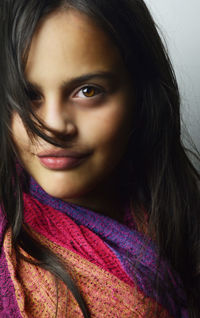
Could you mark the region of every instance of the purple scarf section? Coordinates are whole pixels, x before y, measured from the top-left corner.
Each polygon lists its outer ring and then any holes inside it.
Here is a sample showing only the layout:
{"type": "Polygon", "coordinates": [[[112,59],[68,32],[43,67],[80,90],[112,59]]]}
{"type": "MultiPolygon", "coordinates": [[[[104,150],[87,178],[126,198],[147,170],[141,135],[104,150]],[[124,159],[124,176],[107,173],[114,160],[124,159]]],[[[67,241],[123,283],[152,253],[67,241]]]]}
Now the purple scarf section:
{"type": "MultiPolygon", "coordinates": [[[[31,178],[30,185],[30,193],[40,202],[66,214],[78,224],[84,225],[99,236],[115,254],[124,269],[129,276],[137,285],[144,295],[153,298],[161,305],[168,310],[172,317],[179,318],[188,318],[186,300],[181,283],[178,277],[171,268],[166,259],[159,262],[159,269],[156,260],[156,248],[153,242],[140,233],[135,229],[131,229],[127,226],[116,221],[110,218],[84,208],[73,204],[70,204],[59,199],[54,198],[49,195],[31,178]],[[156,273],[157,275],[156,286],[159,286],[160,293],[158,295],[155,284],[156,273]]],[[[0,317],[5,318],[22,318],[19,310],[14,290],[14,286],[9,273],[4,252],[2,248],[3,241],[3,237],[6,227],[6,221],[0,209],[0,317]]]]}
{"type": "Polygon", "coordinates": [[[49,195],[31,178],[30,187],[30,191],[33,196],[42,203],[62,212],[70,217],[78,224],[84,225],[99,236],[113,251],[121,263],[123,268],[129,276],[146,296],[153,298],[160,304],[168,310],[173,317],[182,318],[188,318],[188,314],[186,308],[186,299],[181,282],[177,274],[175,274],[166,260],[160,261],[158,270],[158,265],[156,259],[157,254],[155,244],[141,233],[108,217],[79,206],[54,198],[49,195]],[[159,287],[160,293],[158,294],[155,285],[159,287]]]}

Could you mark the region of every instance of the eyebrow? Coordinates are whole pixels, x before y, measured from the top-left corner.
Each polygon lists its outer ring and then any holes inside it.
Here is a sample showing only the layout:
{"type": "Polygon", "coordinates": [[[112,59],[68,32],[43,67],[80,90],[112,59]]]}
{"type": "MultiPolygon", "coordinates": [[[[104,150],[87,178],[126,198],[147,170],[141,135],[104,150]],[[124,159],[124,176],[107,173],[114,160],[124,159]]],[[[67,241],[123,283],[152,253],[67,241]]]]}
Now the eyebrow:
{"type": "MultiPolygon", "coordinates": [[[[116,80],[116,76],[117,77],[115,73],[107,71],[101,71],[99,72],[93,73],[89,73],[76,77],[70,79],[62,82],[61,87],[64,90],[70,87],[73,87],[79,85],[84,82],[86,82],[90,80],[97,79],[112,80],[116,80]]],[[[35,82],[27,81],[27,83],[29,86],[34,88],[40,91],[42,91],[42,87],[36,83],[35,82]]]]}

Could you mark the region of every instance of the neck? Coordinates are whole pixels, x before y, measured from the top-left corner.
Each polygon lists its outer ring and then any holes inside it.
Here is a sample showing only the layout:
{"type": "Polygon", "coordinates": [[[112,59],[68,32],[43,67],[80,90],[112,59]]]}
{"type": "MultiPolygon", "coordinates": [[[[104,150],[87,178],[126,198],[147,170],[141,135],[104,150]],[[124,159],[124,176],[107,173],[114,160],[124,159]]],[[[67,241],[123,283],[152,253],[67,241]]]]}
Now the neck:
{"type": "Polygon", "coordinates": [[[65,201],[73,203],[110,217],[122,223],[124,213],[125,205],[127,202],[127,198],[124,192],[119,187],[119,180],[117,176],[114,176],[105,183],[105,181],[93,190],[79,198],[67,199],[65,201]]]}

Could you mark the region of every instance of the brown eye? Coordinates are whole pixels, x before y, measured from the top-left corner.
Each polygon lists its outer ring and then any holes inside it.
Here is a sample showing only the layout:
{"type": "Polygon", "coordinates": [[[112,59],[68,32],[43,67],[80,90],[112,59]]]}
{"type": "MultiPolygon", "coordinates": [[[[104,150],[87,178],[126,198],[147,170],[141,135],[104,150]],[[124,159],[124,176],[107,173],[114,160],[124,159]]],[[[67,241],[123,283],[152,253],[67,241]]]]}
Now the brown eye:
{"type": "Polygon", "coordinates": [[[34,102],[38,102],[41,101],[41,97],[37,92],[33,91],[29,91],[28,96],[30,100],[30,101],[34,102]]]}
{"type": "Polygon", "coordinates": [[[75,97],[82,98],[91,98],[104,92],[104,90],[99,87],[91,86],[86,86],[82,88],[81,88],[75,96],[75,97]]]}
{"type": "Polygon", "coordinates": [[[35,104],[37,104],[41,103],[42,97],[40,93],[40,92],[37,91],[33,86],[29,84],[26,90],[26,94],[28,98],[30,101],[31,102],[35,104]]]}
{"type": "Polygon", "coordinates": [[[87,87],[82,89],[83,94],[87,97],[93,97],[95,95],[96,91],[97,90],[93,87],[87,87]]]}

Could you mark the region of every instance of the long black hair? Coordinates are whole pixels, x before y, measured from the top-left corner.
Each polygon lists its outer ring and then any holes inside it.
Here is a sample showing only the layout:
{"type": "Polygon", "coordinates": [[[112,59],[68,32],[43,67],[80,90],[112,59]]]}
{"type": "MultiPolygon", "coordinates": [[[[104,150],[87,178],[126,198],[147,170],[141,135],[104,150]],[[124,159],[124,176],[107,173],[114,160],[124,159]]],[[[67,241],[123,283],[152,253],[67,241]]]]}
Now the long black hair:
{"type": "Polygon", "coordinates": [[[131,199],[135,211],[140,211],[141,207],[145,207],[149,217],[149,232],[156,240],[160,256],[166,256],[182,279],[187,296],[190,318],[200,317],[200,199],[199,183],[200,176],[189,158],[181,140],[180,115],[180,97],[175,75],[166,50],[161,40],[155,24],[143,0],[7,0],[3,0],[1,4],[0,30],[1,34],[1,48],[0,65],[1,69],[0,96],[0,134],[1,138],[0,147],[0,199],[9,224],[12,228],[14,246],[19,255],[19,246],[36,259],[38,265],[48,270],[64,282],[73,293],[81,308],[85,317],[90,317],[85,304],[74,283],[55,255],[37,243],[23,227],[23,205],[21,184],[16,168],[16,160],[17,154],[12,139],[12,134],[10,126],[13,112],[17,112],[30,134],[38,136],[57,146],[58,142],[44,134],[44,126],[35,116],[31,109],[27,91],[27,85],[24,75],[24,71],[32,37],[40,21],[56,10],[73,8],[88,15],[108,34],[119,50],[132,79],[136,98],[134,106],[133,131],[129,148],[129,156],[133,170],[134,179],[129,184],[131,199]]]}

